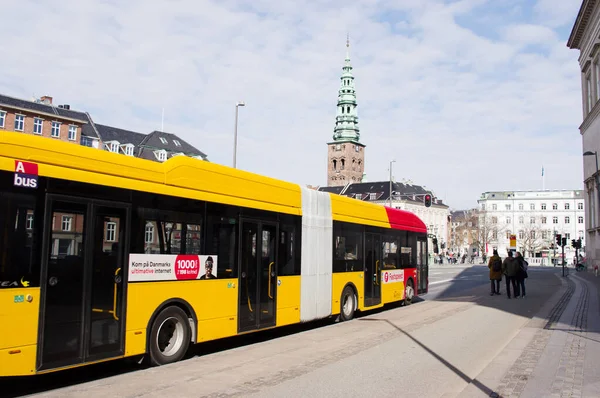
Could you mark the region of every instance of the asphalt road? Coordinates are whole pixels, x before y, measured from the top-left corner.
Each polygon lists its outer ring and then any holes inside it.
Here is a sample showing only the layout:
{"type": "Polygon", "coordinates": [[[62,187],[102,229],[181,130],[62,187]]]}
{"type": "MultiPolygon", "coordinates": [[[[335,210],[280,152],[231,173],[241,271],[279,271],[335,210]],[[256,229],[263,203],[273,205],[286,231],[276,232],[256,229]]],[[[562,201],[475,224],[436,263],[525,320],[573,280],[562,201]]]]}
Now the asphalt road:
{"type": "Polygon", "coordinates": [[[259,397],[352,396],[455,396],[466,387],[546,300],[552,292],[549,286],[556,282],[551,270],[540,270],[539,288],[534,284],[530,293],[533,299],[521,302],[488,295],[488,270],[486,266],[444,266],[430,268],[430,293],[408,307],[395,307],[360,315],[354,321],[339,323],[329,320],[232,338],[196,346],[191,358],[175,364],[158,368],[145,368],[127,361],[115,361],[52,374],[25,378],[0,379],[0,397],[13,397],[31,394],[41,397],[144,397],[255,396],[259,397]]]}

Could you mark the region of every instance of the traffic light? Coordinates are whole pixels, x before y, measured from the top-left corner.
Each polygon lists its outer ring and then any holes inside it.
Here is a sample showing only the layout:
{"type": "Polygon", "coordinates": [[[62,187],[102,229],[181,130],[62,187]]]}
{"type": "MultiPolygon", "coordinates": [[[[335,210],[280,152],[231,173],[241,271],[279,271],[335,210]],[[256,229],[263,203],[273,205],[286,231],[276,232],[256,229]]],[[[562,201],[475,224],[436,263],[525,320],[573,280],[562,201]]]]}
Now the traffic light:
{"type": "Polygon", "coordinates": [[[566,246],[567,246],[567,239],[568,238],[564,237],[563,236],[561,244],[563,247],[566,246]]]}
{"type": "Polygon", "coordinates": [[[560,238],[562,238],[561,234],[556,234],[556,242],[557,246],[561,246],[562,244],[562,239],[560,238]]]}
{"type": "Polygon", "coordinates": [[[432,204],[432,196],[430,194],[426,194],[424,197],[424,203],[425,207],[430,207],[432,204]]]}
{"type": "Polygon", "coordinates": [[[574,238],[573,240],[572,238],[571,243],[572,248],[577,248],[577,242],[574,238]]]}

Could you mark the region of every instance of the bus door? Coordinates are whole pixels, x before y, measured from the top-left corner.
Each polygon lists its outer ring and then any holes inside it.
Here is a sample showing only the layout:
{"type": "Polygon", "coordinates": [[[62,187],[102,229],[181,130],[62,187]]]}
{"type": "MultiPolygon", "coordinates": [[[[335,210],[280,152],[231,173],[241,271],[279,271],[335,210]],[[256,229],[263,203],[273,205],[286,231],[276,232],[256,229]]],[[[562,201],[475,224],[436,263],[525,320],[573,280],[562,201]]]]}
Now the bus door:
{"type": "Polygon", "coordinates": [[[381,303],[381,282],[382,250],[383,252],[381,236],[377,234],[367,233],[365,235],[365,248],[366,256],[364,272],[364,294],[365,300],[364,305],[367,307],[377,305],[381,303]]]}
{"type": "Polygon", "coordinates": [[[276,322],[276,306],[277,270],[278,224],[274,223],[246,220],[240,222],[241,233],[239,259],[239,298],[238,317],[239,321],[238,328],[239,332],[259,329],[274,326],[276,322]]]}
{"type": "Polygon", "coordinates": [[[60,367],[123,355],[124,285],[122,279],[126,272],[127,233],[129,222],[129,206],[56,196],[49,196],[47,201],[43,252],[42,291],[43,295],[38,366],[40,370],[60,367]]]}
{"type": "Polygon", "coordinates": [[[416,294],[422,294],[427,293],[428,289],[428,262],[427,241],[427,237],[418,237],[417,240],[417,289],[416,294]]]}

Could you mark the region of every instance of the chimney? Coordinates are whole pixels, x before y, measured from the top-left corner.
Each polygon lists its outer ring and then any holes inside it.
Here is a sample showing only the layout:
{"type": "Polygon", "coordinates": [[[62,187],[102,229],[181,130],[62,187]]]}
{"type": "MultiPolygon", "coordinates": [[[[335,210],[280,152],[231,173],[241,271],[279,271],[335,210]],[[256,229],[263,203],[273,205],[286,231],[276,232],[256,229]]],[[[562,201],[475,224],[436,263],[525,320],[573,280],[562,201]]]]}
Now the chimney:
{"type": "Polygon", "coordinates": [[[42,96],[40,99],[41,102],[45,104],[51,105],[52,103],[53,98],[50,96],[42,96]]]}

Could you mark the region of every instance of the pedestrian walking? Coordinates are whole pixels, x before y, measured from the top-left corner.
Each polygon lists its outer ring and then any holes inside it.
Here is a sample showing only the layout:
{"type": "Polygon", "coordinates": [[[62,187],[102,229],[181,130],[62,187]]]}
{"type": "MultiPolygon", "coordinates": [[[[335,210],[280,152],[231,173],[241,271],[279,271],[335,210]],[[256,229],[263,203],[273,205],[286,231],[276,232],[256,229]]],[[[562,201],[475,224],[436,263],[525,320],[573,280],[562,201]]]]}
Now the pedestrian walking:
{"type": "Polygon", "coordinates": [[[502,264],[502,272],[506,277],[506,285],[507,295],[510,300],[511,296],[511,292],[510,288],[512,284],[514,297],[517,298],[519,297],[519,286],[516,279],[517,274],[519,266],[517,260],[513,257],[513,253],[510,249],[508,252],[508,257],[505,258],[502,264]]]}
{"type": "Polygon", "coordinates": [[[520,252],[516,252],[516,259],[519,266],[517,272],[516,281],[517,279],[517,286],[521,294],[521,298],[525,298],[526,296],[525,279],[529,277],[527,271],[528,269],[528,262],[525,260],[520,252]]]}
{"type": "Polygon", "coordinates": [[[497,250],[493,250],[493,255],[490,259],[488,264],[489,272],[489,276],[491,283],[491,291],[490,295],[500,295],[500,285],[502,278],[502,261],[498,254],[497,250]]]}

